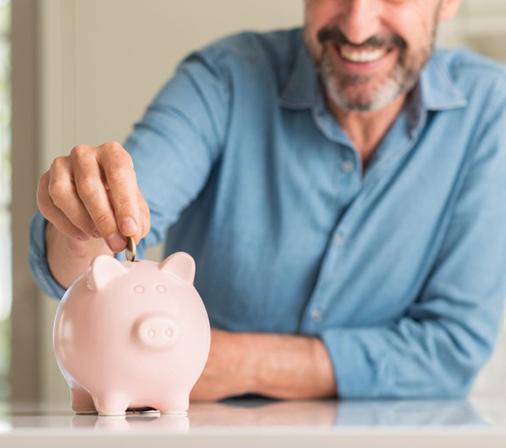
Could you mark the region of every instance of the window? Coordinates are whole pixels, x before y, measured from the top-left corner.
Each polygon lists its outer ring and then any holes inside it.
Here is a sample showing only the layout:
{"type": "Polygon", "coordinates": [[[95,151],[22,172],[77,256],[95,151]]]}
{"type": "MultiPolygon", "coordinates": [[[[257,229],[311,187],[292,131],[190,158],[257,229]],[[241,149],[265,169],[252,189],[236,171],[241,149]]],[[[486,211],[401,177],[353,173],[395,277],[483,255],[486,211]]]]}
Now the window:
{"type": "Polygon", "coordinates": [[[9,392],[7,379],[10,355],[10,320],[9,320],[12,296],[11,265],[10,210],[10,144],[11,140],[10,127],[10,115],[11,111],[10,104],[10,0],[0,0],[0,400],[7,398],[9,392]]]}

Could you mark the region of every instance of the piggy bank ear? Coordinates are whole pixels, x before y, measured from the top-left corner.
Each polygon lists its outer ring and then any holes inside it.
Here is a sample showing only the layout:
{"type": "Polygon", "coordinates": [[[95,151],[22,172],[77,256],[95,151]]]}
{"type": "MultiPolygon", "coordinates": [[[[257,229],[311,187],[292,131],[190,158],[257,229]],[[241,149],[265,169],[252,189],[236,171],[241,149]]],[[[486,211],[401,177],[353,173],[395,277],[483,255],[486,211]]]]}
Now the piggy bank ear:
{"type": "Polygon", "coordinates": [[[189,283],[193,284],[194,279],[195,275],[195,263],[192,257],[188,254],[184,252],[178,252],[167,257],[164,261],[160,263],[160,269],[165,272],[173,274],[177,276],[183,280],[189,283]]]}
{"type": "Polygon", "coordinates": [[[97,291],[102,289],[112,280],[128,273],[128,269],[120,262],[110,255],[100,255],[93,260],[88,273],[86,285],[89,289],[97,291]]]}

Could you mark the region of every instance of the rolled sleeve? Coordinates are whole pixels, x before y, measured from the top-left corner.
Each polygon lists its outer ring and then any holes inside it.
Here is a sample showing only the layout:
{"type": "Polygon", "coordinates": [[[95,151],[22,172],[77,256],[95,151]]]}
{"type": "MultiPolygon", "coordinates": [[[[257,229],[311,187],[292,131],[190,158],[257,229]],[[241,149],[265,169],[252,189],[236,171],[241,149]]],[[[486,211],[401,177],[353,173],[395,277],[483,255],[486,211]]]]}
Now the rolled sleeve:
{"type": "MultiPolygon", "coordinates": [[[[47,221],[38,211],[32,219],[30,229],[29,262],[30,268],[37,285],[45,294],[52,298],[61,299],[66,291],[53,276],[50,270],[47,258],[45,243],[45,228],[47,221]]],[[[144,244],[140,244],[137,249],[137,254],[138,258],[142,258],[144,253],[144,244]]],[[[123,251],[114,255],[118,260],[123,261],[126,259],[123,251]]]]}
{"type": "Polygon", "coordinates": [[[45,238],[45,228],[47,221],[40,213],[36,213],[32,219],[30,229],[29,263],[34,279],[41,290],[47,295],[53,298],[61,299],[65,293],[65,289],[55,279],[50,271],[46,255],[45,238]]]}

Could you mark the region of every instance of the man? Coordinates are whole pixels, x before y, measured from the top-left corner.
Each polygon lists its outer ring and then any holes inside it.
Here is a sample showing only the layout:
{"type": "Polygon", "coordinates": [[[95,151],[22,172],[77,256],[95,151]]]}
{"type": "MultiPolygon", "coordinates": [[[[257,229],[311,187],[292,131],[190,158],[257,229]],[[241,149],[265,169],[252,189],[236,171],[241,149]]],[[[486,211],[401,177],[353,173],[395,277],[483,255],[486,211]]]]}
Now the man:
{"type": "Polygon", "coordinates": [[[216,399],[249,393],[289,399],[329,397],[396,397],[461,396],[467,392],[477,372],[490,355],[499,326],[506,289],[506,206],[506,86],[504,72],[496,65],[466,51],[432,51],[438,22],[455,16],[460,0],[305,0],[305,28],[264,34],[247,33],[229,37],[189,56],[157,96],[124,145],[109,143],[96,147],[77,145],[67,157],[59,157],[41,178],[38,193],[39,212],[32,224],[31,266],[42,289],[58,298],[96,254],[119,252],[125,247],[125,236],[134,236],[142,248],[166,238],[166,253],[184,249],[195,257],[197,264],[196,286],[205,301],[213,329],[211,352],[207,366],[192,394],[193,399],[216,399]]]}

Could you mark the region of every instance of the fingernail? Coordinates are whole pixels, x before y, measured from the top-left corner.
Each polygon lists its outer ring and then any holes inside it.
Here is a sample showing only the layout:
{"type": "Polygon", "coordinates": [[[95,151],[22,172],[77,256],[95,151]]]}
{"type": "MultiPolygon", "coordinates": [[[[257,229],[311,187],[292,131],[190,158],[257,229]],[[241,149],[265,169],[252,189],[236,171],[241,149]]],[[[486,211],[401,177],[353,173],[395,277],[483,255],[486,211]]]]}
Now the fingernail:
{"type": "Polygon", "coordinates": [[[110,235],[106,238],[106,240],[109,246],[114,252],[118,252],[124,249],[126,243],[125,242],[122,237],[118,234],[115,233],[110,235]]]}
{"type": "Polygon", "coordinates": [[[126,235],[130,236],[136,234],[138,229],[136,223],[133,218],[130,217],[124,218],[121,223],[121,229],[123,234],[126,235]]]}

